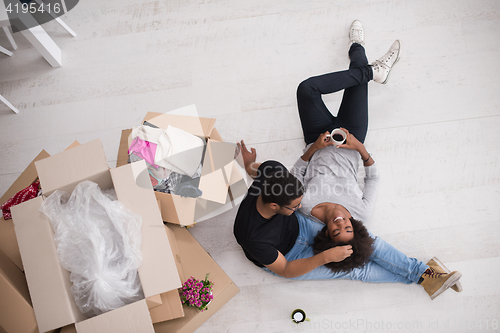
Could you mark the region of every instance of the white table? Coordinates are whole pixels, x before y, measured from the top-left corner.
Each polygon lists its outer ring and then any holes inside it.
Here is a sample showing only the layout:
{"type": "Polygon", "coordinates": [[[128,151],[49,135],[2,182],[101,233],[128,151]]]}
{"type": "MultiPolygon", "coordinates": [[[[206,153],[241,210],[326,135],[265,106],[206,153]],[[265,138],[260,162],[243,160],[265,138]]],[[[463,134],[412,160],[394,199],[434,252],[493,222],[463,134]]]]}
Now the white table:
{"type": "MultiPolygon", "coordinates": [[[[40,25],[38,25],[33,17],[28,16],[27,20],[34,20],[27,22],[26,26],[33,26],[33,28],[22,30],[21,32],[35,48],[49,63],[53,67],[60,67],[62,64],[62,54],[61,50],[40,25]]],[[[9,18],[5,8],[4,1],[0,0],[0,27],[7,28],[10,24],[9,18]]]]}

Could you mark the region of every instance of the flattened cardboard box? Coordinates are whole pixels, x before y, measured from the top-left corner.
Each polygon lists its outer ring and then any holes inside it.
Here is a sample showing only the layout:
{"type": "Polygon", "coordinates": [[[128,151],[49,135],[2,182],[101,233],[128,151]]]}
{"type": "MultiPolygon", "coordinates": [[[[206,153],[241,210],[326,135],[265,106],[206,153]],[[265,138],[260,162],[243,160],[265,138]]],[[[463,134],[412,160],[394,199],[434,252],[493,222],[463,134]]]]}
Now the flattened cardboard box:
{"type": "MultiPolygon", "coordinates": [[[[155,192],[156,198],[160,200],[162,217],[164,221],[185,226],[190,225],[202,219],[209,214],[227,204],[232,203],[234,199],[241,197],[246,193],[247,189],[241,170],[234,158],[235,145],[223,142],[221,137],[214,125],[216,119],[157,113],[148,113],[144,120],[160,128],[166,129],[170,125],[181,129],[197,136],[205,138],[207,142],[203,160],[203,164],[199,187],[202,192],[201,198],[188,198],[161,192],[155,192]]],[[[117,167],[127,164],[131,129],[122,131],[117,161],[117,167]]]]}
{"type": "MultiPolygon", "coordinates": [[[[186,228],[171,224],[165,226],[169,239],[174,238],[176,247],[179,254],[176,261],[182,281],[186,281],[190,276],[200,279],[204,279],[205,275],[209,272],[209,280],[214,281],[213,292],[214,299],[208,306],[208,310],[203,312],[191,307],[184,307],[184,317],[154,324],[155,333],[172,333],[176,332],[185,333],[192,333],[206,321],[225,304],[231,300],[240,290],[229,277],[203,248],[189,232],[186,228]]],[[[174,246],[174,242],[171,242],[171,246],[174,246]]]]}
{"type": "Polygon", "coordinates": [[[153,327],[145,299],[89,319],[84,318],[77,307],[70,291],[71,285],[69,274],[59,263],[53,238],[52,228],[47,218],[38,210],[44,198],[59,188],[71,192],[80,181],[89,180],[96,182],[103,189],[114,187],[118,198],[128,209],[142,216],[142,244],[143,262],[138,271],[145,297],[149,297],[179,288],[181,284],[166,234],[163,230],[163,224],[151,186],[144,161],[133,163],[126,166],[109,170],[100,140],[96,140],[34,163],[43,189],[43,197],[38,197],[12,208],[14,224],[33,305],[39,328],[43,332],[75,323],[78,333],[119,332],[153,332],[153,327]]]}

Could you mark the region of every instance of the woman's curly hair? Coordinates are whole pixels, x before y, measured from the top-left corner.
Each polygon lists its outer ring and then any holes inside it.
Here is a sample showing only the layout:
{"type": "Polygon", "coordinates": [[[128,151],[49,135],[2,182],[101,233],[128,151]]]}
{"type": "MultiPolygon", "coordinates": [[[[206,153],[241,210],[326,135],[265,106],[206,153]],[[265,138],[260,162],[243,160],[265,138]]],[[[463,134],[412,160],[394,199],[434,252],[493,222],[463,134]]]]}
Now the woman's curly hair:
{"type": "Polygon", "coordinates": [[[327,227],[326,225],[315,237],[313,247],[314,254],[317,254],[331,248],[339,246],[348,245],[352,246],[353,254],[342,261],[338,262],[331,262],[325,265],[333,271],[336,272],[349,272],[355,268],[361,268],[368,262],[373,250],[373,244],[375,240],[369,234],[363,223],[351,217],[350,219],[353,228],[354,238],[350,241],[346,243],[333,241],[326,233],[327,227]]]}

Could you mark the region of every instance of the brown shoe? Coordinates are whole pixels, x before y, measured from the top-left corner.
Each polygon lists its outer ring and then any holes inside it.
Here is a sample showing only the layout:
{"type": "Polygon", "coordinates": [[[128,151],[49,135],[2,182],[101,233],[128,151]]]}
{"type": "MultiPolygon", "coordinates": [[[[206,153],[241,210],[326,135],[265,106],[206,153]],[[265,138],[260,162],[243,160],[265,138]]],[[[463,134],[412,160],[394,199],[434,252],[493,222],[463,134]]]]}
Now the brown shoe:
{"type": "Polygon", "coordinates": [[[432,299],[436,298],[436,297],[456,283],[460,278],[462,274],[460,272],[454,271],[450,273],[438,273],[430,267],[422,274],[419,284],[423,286],[425,290],[432,299]]]}
{"type": "MultiPolygon", "coordinates": [[[[434,257],[426,264],[429,266],[433,268],[433,270],[439,273],[451,273],[451,272],[438,258],[434,257]]],[[[461,283],[458,281],[453,285],[450,288],[457,292],[462,292],[463,290],[461,283]]]]}

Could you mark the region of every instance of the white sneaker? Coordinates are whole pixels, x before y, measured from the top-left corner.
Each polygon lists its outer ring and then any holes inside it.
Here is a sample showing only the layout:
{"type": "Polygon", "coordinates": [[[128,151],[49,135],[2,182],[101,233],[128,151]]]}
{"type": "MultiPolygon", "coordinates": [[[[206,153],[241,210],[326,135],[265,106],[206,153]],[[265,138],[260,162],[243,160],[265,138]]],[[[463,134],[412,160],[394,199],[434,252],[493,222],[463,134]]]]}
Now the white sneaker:
{"type": "Polygon", "coordinates": [[[357,43],[361,45],[364,45],[364,34],[363,27],[360,21],[359,20],[355,20],[351,25],[349,33],[349,49],[353,43],[357,43]]]}
{"type": "Polygon", "coordinates": [[[382,84],[386,84],[388,80],[392,67],[397,63],[400,58],[401,50],[401,42],[397,39],[392,45],[389,50],[385,55],[371,63],[373,72],[373,79],[374,81],[382,84]]]}

